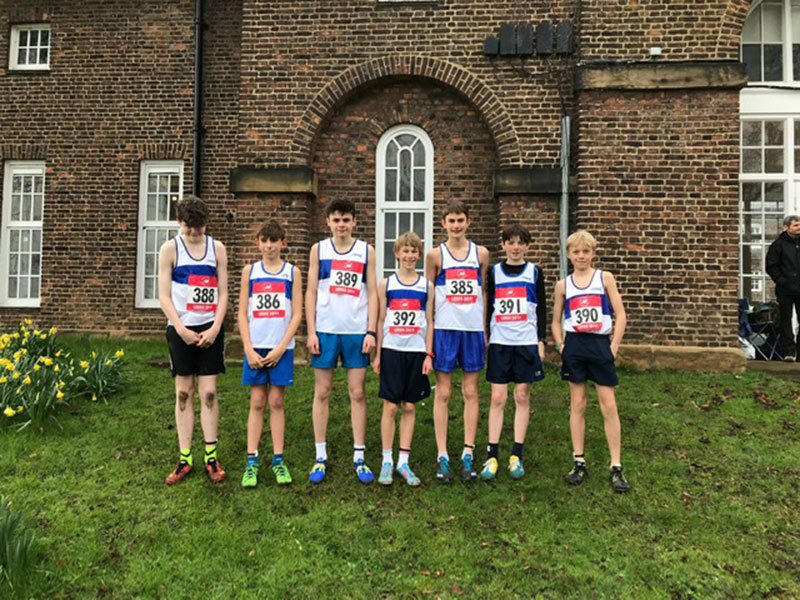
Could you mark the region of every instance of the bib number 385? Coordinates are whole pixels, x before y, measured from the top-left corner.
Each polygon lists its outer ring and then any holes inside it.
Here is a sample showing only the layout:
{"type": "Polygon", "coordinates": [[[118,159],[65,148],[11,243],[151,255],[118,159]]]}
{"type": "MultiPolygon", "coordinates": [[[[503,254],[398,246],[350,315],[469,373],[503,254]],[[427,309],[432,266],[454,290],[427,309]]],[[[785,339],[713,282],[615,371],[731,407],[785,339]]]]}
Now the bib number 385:
{"type": "Polygon", "coordinates": [[[479,288],[477,278],[477,270],[473,269],[459,269],[455,270],[448,270],[446,274],[446,298],[448,302],[458,304],[473,303],[477,302],[479,288]]]}
{"type": "Polygon", "coordinates": [[[196,312],[203,313],[216,311],[218,299],[218,286],[216,276],[198,275],[189,275],[188,282],[189,296],[187,302],[187,310],[191,312],[196,312]]]}

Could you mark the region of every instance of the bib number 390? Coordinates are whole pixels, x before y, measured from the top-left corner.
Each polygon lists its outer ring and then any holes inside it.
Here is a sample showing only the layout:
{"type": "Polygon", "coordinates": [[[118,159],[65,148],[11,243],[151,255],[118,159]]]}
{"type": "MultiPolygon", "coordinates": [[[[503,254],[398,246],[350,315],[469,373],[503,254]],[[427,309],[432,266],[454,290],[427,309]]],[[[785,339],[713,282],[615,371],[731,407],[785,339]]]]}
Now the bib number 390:
{"type": "Polygon", "coordinates": [[[583,332],[598,331],[602,329],[602,302],[600,296],[581,296],[583,297],[572,298],[569,302],[573,325],[573,329],[577,332],[583,332]]]}
{"type": "Polygon", "coordinates": [[[190,275],[188,278],[189,295],[186,306],[188,311],[203,313],[216,311],[218,298],[217,278],[215,276],[197,275],[190,275]]]}

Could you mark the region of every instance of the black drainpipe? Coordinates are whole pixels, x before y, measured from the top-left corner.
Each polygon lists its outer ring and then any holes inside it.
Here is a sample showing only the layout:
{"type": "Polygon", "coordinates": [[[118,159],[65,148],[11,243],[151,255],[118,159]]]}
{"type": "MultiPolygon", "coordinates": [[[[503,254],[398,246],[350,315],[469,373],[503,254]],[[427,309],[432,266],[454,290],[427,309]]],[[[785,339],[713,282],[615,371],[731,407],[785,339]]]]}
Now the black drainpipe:
{"type": "Polygon", "coordinates": [[[192,167],[193,179],[193,194],[199,197],[201,193],[201,168],[202,138],[205,130],[202,124],[202,102],[203,96],[202,92],[203,78],[203,39],[204,17],[204,0],[196,0],[195,15],[195,57],[194,80],[194,131],[192,167]]]}

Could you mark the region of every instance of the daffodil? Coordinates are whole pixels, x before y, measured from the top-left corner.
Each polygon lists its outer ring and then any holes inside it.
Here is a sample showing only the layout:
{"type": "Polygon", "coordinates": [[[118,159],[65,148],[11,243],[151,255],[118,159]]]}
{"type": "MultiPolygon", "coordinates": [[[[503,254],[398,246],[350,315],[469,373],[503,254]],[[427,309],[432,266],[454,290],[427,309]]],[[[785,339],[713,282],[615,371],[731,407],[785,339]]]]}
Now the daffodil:
{"type": "Polygon", "coordinates": [[[54,361],[49,357],[41,357],[40,360],[45,366],[50,366],[52,365],[54,361]]]}
{"type": "Polygon", "coordinates": [[[39,336],[41,338],[39,339],[45,340],[47,338],[47,334],[43,333],[39,336]]]}
{"type": "Polygon", "coordinates": [[[13,417],[16,413],[15,410],[10,407],[6,407],[5,411],[4,409],[4,414],[9,418],[13,417]]]}
{"type": "Polygon", "coordinates": [[[56,396],[58,400],[60,400],[64,398],[64,393],[60,390],[58,390],[56,396]]]}
{"type": "Polygon", "coordinates": [[[56,334],[57,330],[58,329],[54,326],[52,326],[48,331],[49,334],[52,335],[56,334]]]}
{"type": "Polygon", "coordinates": [[[60,367],[59,365],[55,365],[54,370],[54,372],[58,372],[60,371],[60,367]]]}
{"type": "Polygon", "coordinates": [[[120,358],[124,357],[125,353],[124,352],[122,349],[120,349],[115,352],[115,356],[116,358],[120,358]]]}
{"type": "Polygon", "coordinates": [[[39,336],[41,332],[37,329],[36,328],[33,332],[34,337],[35,336],[39,336]]]}
{"type": "Polygon", "coordinates": [[[33,367],[34,372],[35,371],[39,371],[41,367],[40,366],[39,364],[35,364],[33,367]]]}
{"type": "Polygon", "coordinates": [[[80,361],[80,366],[85,369],[88,368],[89,364],[89,362],[84,360],[85,361],[80,361]]]}
{"type": "Polygon", "coordinates": [[[22,383],[25,385],[30,385],[32,382],[30,376],[26,376],[22,383]]]}
{"type": "Polygon", "coordinates": [[[66,384],[66,382],[64,381],[60,381],[58,384],[58,389],[60,390],[64,388],[66,384]]]}
{"type": "Polygon", "coordinates": [[[19,379],[21,375],[19,371],[14,371],[12,374],[12,379],[15,379],[13,380],[19,379]]]}
{"type": "Polygon", "coordinates": [[[0,376],[0,383],[6,383],[7,381],[7,377],[5,376],[0,376]]]}
{"type": "Polygon", "coordinates": [[[24,409],[25,408],[21,405],[19,405],[16,410],[17,413],[21,413],[24,409]]]}
{"type": "Polygon", "coordinates": [[[96,359],[97,358],[97,354],[96,351],[92,351],[91,355],[92,359],[96,359]]]}
{"type": "Polygon", "coordinates": [[[92,401],[95,402],[97,401],[97,397],[96,394],[93,394],[92,397],[92,401]]]}
{"type": "Polygon", "coordinates": [[[107,359],[105,362],[105,365],[108,366],[112,365],[112,361],[111,359],[107,359]]]}
{"type": "Polygon", "coordinates": [[[62,353],[62,350],[58,350],[55,355],[57,357],[61,357],[62,353]]]}

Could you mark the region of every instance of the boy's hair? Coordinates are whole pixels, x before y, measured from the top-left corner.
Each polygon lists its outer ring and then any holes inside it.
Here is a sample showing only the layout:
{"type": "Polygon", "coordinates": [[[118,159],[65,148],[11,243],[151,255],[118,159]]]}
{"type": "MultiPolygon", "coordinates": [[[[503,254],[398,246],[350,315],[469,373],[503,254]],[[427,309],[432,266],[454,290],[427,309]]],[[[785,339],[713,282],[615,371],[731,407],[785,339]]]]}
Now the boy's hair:
{"type": "Polygon", "coordinates": [[[182,222],[191,227],[201,227],[207,224],[209,213],[207,205],[199,197],[192,195],[188,195],[176,204],[176,218],[178,222],[182,222]]]}
{"type": "Polygon", "coordinates": [[[587,245],[592,251],[595,251],[597,247],[597,241],[587,230],[577,230],[568,237],[566,241],[566,249],[568,250],[573,247],[583,244],[587,245]]]}
{"type": "Polygon", "coordinates": [[[256,233],[255,238],[260,240],[261,239],[272,241],[282,241],[286,239],[286,232],[276,219],[271,219],[271,220],[264,222],[256,233]]]}
{"type": "Polygon", "coordinates": [[[516,237],[522,244],[529,245],[531,240],[531,236],[529,231],[524,226],[517,222],[512,222],[502,231],[501,236],[502,242],[506,242],[511,240],[516,237]]]}
{"type": "Polygon", "coordinates": [[[469,212],[465,204],[461,201],[451,200],[446,205],[442,213],[442,221],[450,214],[464,214],[468,220],[469,218],[469,212]]]}
{"type": "Polygon", "coordinates": [[[326,208],[326,218],[331,216],[334,212],[338,212],[343,215],[350,214],[355,220],[356,216],[356,209],[355,205],[351,200],[345,199],[336,199],[330,202],[329,202],[326,208]]]}
{"type": "Polygon", "coordinates": [[[396,253],[401,250],[405,246],[410,246],[418,251],[421,257],[423,253],[423,242],[417,234],[413,232],[406,232],[397,238],[394,245],[394,252],[396,253]]]}

